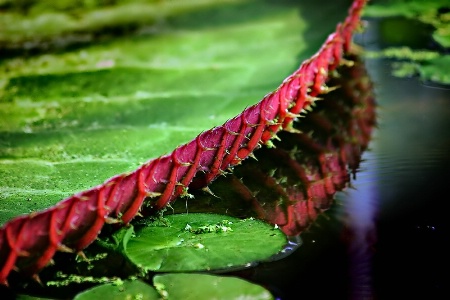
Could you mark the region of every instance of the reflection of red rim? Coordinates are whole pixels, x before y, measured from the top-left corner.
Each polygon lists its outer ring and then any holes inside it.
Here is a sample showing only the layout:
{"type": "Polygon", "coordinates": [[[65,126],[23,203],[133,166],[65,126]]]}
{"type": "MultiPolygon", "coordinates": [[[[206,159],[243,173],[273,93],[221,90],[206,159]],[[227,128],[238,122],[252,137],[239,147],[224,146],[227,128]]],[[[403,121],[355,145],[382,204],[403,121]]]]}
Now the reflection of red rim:
{"type": "MultiPolygon", "coordinates": [[[[375,104],[371,82],[362,62],[356,57],[350,57],[355,64],[350,68],[339,67],[339,77],[329,76],[327,83],[341,87],[324,96],[324,100],[301,122],[296,122],[295,127],[299,132],[284,132],[280,134],[281,141],[277,141],[274,148],[264,147],[255,151],[256,161],[247,160],[229,176],[234,178],[228,181],[227,187],[238,195],[236,200],[226,199],[226,202],[232,202],[227,208],[244,201],[250,204],[252,210],[257,217],[278,226],[287,236],[297,236],[308,228],[320,214],[331,206],[336,192],[345,188],[350,180],[350,174],[357,171],[362,153],[369,144],[373,127],[376,123],[375,104]]],[[[219,179],[210,186],[221,199],[221,194],[216,192],[215,186],[219,179]]]]}
{"type": "MultiPolygon", "coordinates": [[[[372,84],[363,64],[357,56],[346,57],[355,63],[351,67],[341,66],[327,78],[327,85],[340,87],[322,97],[324,101],[317,102],[312,112],[308,113],[302,121],[293,123],[295,132],[283,131],[279,133],[280,140],[273,141],[274,147],[262,147],[254,151],[255,160],[244,160],[241,165],[234,168],[232,173],[219,178],[209,185],[214,197],[207,193],[193,191],[196,200],[189,203],[189,212],[224,211],[228,214],[238,217],[256,217],[277,226],[288,236],[292,238],[307,230],[320,214],[331,207],[336,192],[347,187],[352,175],[358,171],[362,153],[367,149],[376,122],[375,103],[372,84]]],[[[187,209],[182,202],[171,203],[173,210],[179,212],[187,209]]]]}
{"type": "Polygon", "coordinates": [[[306,61],[273,92],[264,97],[259,103],[246,109],[238,116],[215,128],[204,132],[192,141],[175,149],[171,154],[151,160],[132,173],[115,176],[101,185],[67,198],[47,210],[15,218],[6,223],[0,230],[0,283],[6,285],[11,270],[15,269],[38,279],[36,273],[48,264],[56,251],[68,251],[71,247],[74,252],[80,251],[94,241],[105,222],[129,223],[139,212],[145,199],[149,199],[145,205],[154,210],[161,209],[180,196],[186,195],[187,187],[191,184],[206,186],[229,167],[238,164],[249,156],[261,144],[267,144],[280,129],[289,130],[292,122],[296,116],[311,106],[316,96],[328,92],[325,84],[328,74],[343,62],[342,55],[350,52],[351,36],[360,23],[360,14],[365,4],[366,0],[355,0],[346,19],[326,41],[318,52],[306,61]],[[205,176],[194,178],[197,173],[205,173],[205,176]]]}

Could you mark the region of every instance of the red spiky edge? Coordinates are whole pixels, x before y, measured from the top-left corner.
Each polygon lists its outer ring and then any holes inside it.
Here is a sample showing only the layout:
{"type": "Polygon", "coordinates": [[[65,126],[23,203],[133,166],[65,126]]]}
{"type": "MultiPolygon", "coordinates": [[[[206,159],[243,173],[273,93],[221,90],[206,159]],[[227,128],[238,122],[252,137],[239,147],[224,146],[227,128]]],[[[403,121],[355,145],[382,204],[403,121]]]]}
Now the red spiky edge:
{"type": "Polygon", "coordinates": [[[15,218],[6,223],[0,230],[0,284],[7,285],[7,278],[13,269],[28,275],[34,276],[51,261],[56,251],[68,251],[79,252],[95,240],[105,222],[120,222],[127,225],[138,213],[145,199],[149,199],[149,207],[156,210],[161,209],[181,195],[185,195],[188,186],[205,186],[229,168],[240,163],[262,144],[268,144],[279,130],[291,130],[291,124],[298,115],[311,107],[317,96],[327,92],[326,81],[329,73],[343,63],[343,54],[350,51],[352,34],[360,23],[360,14],[367,0],[354,0],[347,17],[328,38],[316,54],[302,63],[298,70],[284,80],[277,90],[267,95],[257,104],[247,108],[240,114],[222,125],[203,132],[192,141],[177,148],[171,154],[159,157],[144,164],[132,173],[118,175],[108,180],[103,184],[74,195],[43,211],[15,218]]]}

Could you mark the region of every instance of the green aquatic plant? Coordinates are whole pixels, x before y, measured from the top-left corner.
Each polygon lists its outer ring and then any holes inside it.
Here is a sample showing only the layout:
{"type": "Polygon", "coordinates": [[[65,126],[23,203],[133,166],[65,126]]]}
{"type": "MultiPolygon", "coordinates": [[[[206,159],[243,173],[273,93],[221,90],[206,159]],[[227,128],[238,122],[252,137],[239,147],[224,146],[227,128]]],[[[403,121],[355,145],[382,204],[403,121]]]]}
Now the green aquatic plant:
{"type": "MultiPolygon", "coordinates": [[[[398,40],[398,43],[403,43],[403,46],[391,47],[374,52],[369,53],[368,57],[384,57],[396,60],[393,66],[393,75],[401,77],[419,76],[423,81],[441,84],[450,84],[450,78],[447,71],[450,60],[450,55],[447,54],[450,47],[450,8],[448,1],[442,0],[425,1],[417,0],[410,1],[398,0],[392,1],[380,1],[367,6],[364,12],[364,16],[383,20],[403,17],[412,22],[417,21],[422,23],[431,27],[429,35],[437,46],[432,49],[426,49],[427,44],[419,40],[420,48],[414,47],[405,43],[414,38],[405,39],[404,36],[410,28],[404,28],[403,32],[398,21],[397,26],[388,30],[392,35],[391,42],[398,40]]],[[[416,32],[411,32],[410,35],[416,35],[416,32]]],[[[409,22],[407,26],[412,27],[409,22]]],[[[420,39],[416,36],[415,39],[420,39]]]]}

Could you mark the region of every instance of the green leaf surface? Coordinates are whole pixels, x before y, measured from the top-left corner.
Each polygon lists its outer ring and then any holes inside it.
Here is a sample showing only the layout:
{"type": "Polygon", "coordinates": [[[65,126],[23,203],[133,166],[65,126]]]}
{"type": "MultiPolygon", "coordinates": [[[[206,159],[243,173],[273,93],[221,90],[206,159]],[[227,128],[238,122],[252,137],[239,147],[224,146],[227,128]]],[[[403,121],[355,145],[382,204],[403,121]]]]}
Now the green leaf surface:
{"type": "Polygon", "coordinates": [[[266,260],[281,251],[287,242],[285,235],[279,230],[268,224],[256,219],[246,219],[242,220],[223,215],[192,213],[169,215],[167,219],[169,226],[156,222],[137,231],[135,237],[130,239],[125,247],[125,254],[135,264],[148,271],[168,272],[205,271],[244,267],[260,261],[266,260]]]}
{"type": "MultiPolygon", "coordinates": [[[[115,284],[109,283],[96,286],[78,294],[73,300],[107,299],[115,300],[130,299],[148,300],[159,299],[187,300],[234,299],[243,299],[266,300],[274,299],[271,293],[261,286],[257,285],[236,277],[211,275],[205,274],[170,274],[158,275],[153,278],[154,287],[148,284],[138,280],[127,280],[120,284],[115,284]]],[[[40,299],[25,296],[20,299],[40,299]]]]}
{"type": "MultiPolygon", "coordinates": [[[[428,1],[416,0],[382,0],[370,4],[366,7],[363,13],[366,17],[388,18],[391,17],[405,17],[409,19],[417,20],[423,23],[431,25],[435,30],[432,35],[435,42],[436,42],[444,48],[450,48],[450,14],[447,9],[450,9],[450,3],[446,0],[432,0],[428,1]]],[[[394,34],[400,34],[398,26],[395,29],[390,31],[394,34]]],[[[409,24],[410,27],[415,24],[409,24]]]]}
{"type": "Polygon", "coordinates": [[[155,288],[141,281],[137,280],[127,280],[120,284],[112,283],[105,284],[97,286],[80,293],[75,296],[74,300],[88,300],[95,299],[122,300],[126,299],[135,300],[156,300],[161,299],[159,294],[155,288]]]}
{"type": "Polygon", "coordinates": [[[377,17],[390,17],[394,16],[415,17],[420,14],[426,15],[435,12],[438,8],[448,6],[448,0],[429,0],[425,1],[421,0],[379,0],[377,1],[369,2],[369,5],[365,9],[363,13],[364,16],[377,17]]]}
{"type": "Polygon", "coordinates": [[[202,274],[168,274],[164,275],[156,275],[153,280],[155,286],[163,296],[167,295],[167,299],[199,300],[220,299],[228,300],[235,299],[252,299],[257,300],[270,299],[274,299],[270,292],[258,285],[253,284],[242,279],[234,277],[230,277],[202,274]]]}
{"type": "MultiPolygon", "coordinates": [[[[392,58],[413,61],[399,62],[395,62],[393,65],[394,70],[392,75],[400,77],[407,77],[415,75],[419,75],[422,81],[430,81],[441,84],[450,84],[450,79],[448,73],[448,55],[445,55],[445,48],[450,48],[450,23],[449,2],[445,0],[434,0],[430,1],[414,0],[407,1],[403,0],[381,0],[367,6],[364,11],[364,16],[369,17],[386,18],[399,16],[431,25],[434,30],[431,34],[434,41],[440,45],[443,53],[432,51],[412,49],[405,47],[392,48],[381,51],[378,55],[392,58]]],[[[387,40],[409,42],[413,45],[416,41],[419,47],[425,47],[424,39],[428,39],[428,35],[421,37],[423,29],[415,23],[410,23],[402,21],[391,21],[389,26],[383,33],[384,36],[389,35],[391,38],[387,40]],[[411,30],[411,27],[417,27],[417,30],[411,30]],[[409,28],[402,28],[402,26],[408,26],[409,28]],[[413,36],[405,37],[409,35],[413,36]]]]}
{"type": "MultiPolygon", "coordinates": [[[[0,26],[2,30],[0,36],[0,48],[10,49],[25,48],[43,48],[47,46],[43,42],[57,44],[67,44],[79,42],[85,42],[95,38],[96,34],[104,35],[113,32],[129,32],[157,24],[163,21],[191,11],[201,9],[205,6],[211,5],[211,1],[197,0],[188,1],[180,0],[161,1],[155,0],[138,0],[102,1],[95,0],[85,1],[70,0],[56,1],[47,0],[33,1],[2,0],[0,4],[2,8],[0,15],[0,26]]],[[[237,0],[216,0],[217,3],[237,2],[237,0]]]]}
{"type": "Polygon", "coordinates": [[[131,171],[150,159],[168,153],[181,144],[190,141],[201,132],[224,122],[238,114],[247,106],[257,102],[274,89],[304,60],[317,51],[326,37],[344,17],[349,5],[348,1],[325,1],[318,11],[315,1],[268,1],[260,0],[226,1],[204,0],[201,5],[181,12],[168,6],[166,12],[171,17],[152,29],[151,34],[127,36],[69,51],[23,58],[0,59],[0,225],[15,216],[44,209],[73,194],[100,184],[114,175],[131,171]]]}
{"type": "MultiPolygon", "coordinates": [[[[442,26],[436,30],[433,34],[433,39],[438,43],[444,47],[446,48],[450,48],[450,20],[447,25],[446,23],[445,26],[442,26]]],[[[448,15],[450,16],[450,12],[448,15]]]]}
{"type": "Polygon", "coordinates": [[[450,75],[448,71],[450,68],[450,55],[445,55],[440,57],[432,59],[425,64],[419,67],[419,71],[422,78],[427,81],[439,82],[445,84],[450,84],[450,75]]]}

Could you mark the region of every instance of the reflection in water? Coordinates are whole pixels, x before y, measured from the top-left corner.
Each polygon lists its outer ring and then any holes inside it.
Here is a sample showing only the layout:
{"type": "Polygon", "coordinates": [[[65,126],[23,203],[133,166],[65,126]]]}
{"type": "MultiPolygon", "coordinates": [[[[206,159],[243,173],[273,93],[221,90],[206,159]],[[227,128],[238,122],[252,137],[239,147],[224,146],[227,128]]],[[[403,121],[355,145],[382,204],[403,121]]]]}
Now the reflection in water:
{"type": "MultiPolygon", "coordinates": [[[[276,142],[273,148],[262,147],[256,151],[254,160],[247,160],[235,168],[232,173],[220,178],[209,187],[211,194],[198,191],[192,191],[196,198],[185,203],[181,199],[172,205],[176,212],[208,212],[212,211],[242,217],[257,217],[278,226],[292,241],[278,259],[291,253],[300,245],[299,236],[325,211],[330,208],[336,192],[348,187],[351,175],[356,176],[363,152],[368,147],[375,123],[375,106],[371,82],[367,75],[363,65],[356,56],[351,58],[356,62],[353,68],[341,67],[338,75],[333,76],[328,85],[340,87],[325,96],[323,101],[318,101],[316,107],[296,124],[296,128],[300,132],[283,132],[279,134],[280,141],[276,142]]],[[[355,298],[371,295],[371,250],[375,240],[374,217],[376,210],[372,201],[374,193],[373,186],[363,187],[356,193],[348,192],[350,197],[346,212],[346,239],[349,239],[349,249],[352,260],[352,272],[354,294],[355,298]]]]}
{"type": "MultiPolygon", "coordinates": [[[[438,88],[416,77],[408,78],[393,77],[393,60],[383,59],[366,59],[365,63],[372,79],[375,83],[375,90],[380,108],[377,113],[378,129],[371,145],[371,161],[364,162],[365,170],[359,174],[357,181],[358,192],[363,192],[366,186],[374,186],[377,192],[371,194],[371,200],[377,203],[376,231],[377,236],[376,251],[373,257],[373,281],[375,293],[378,299],[441,299],[448,291],[448,270],[450,266],[448,239],[450,231],[449,214],[447,207],[450,177],[450,104],[450,91],[449,86],[438,88]]],[[[362,34],[355,36],[355,41],[366,50],[380,50],[380,46],[393,46],[390,42],[386,45],[383,30],[379,27],[383,19],[368,19],[367,26],[362,34]]],[[[416,30],[410,30],[408,35],[415,39],[421,49],[431,49],[430,36],[424,37],[416,30]]],[[[410,29],[415,27],[405,26],[410,29]]]]}
{"type": "Polygon", "coordinates": [[[194,191],[195,199],[185,203],[179,201],[172,206],[179,212],[185,210],[189,212],[210,211],[229,214],[241,217],[257,217],[278,226],[289,236],[296,236],[308,228],[319,215],[330,207],[336,192],[345,188],[350,180],[350,176],[356,174],[363,151],[367,148],[375,122],[375,106],[371,83],[362,64],[356,56],[351,58],[356,61],[354,67],[340,67],[339,74],[332,77],[327,85],[340,87],[326,95],[324,101],[316,101],[317,106],[295,125],[298,132],[282,132],[272,148],[262,147],[255,152],[255,159],[246,160],[229,174],[217,180],[209,187],[211,194],[194,191]]]}
{"type": "MultiPolygon", "coordinates": [[[[358,181],[357,189],[349,189],[346,193],[345,211],[346,219],[345,221],[348,232],[348,244],[351,286],[350,288],[352,292],[351,299],[372,299],[374,294],[373,289],[372,276],[373,272],[372,268],[373,262],[374,247],[376,240],[376,227],[375,220],[377,205],[377,186],[373,184],[364,184],[364,182],[358,181]]],[[[376,176],[374,169],[366,169],[364,173],[366,179],[376,176]]],[[[371,161],[376,160],[372,152],[365,152],[364,158],[371,161]]]]}

